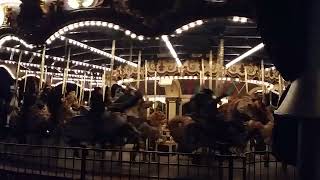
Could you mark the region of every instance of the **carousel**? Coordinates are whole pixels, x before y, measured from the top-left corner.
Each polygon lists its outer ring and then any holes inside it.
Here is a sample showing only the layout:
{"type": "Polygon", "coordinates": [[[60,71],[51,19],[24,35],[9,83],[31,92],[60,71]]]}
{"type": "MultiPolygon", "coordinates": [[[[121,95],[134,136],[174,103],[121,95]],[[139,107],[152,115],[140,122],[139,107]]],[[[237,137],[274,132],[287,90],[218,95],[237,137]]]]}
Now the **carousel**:
{"type": "MultiPolygon", "coordinates": [[[[272,142],[272,133],[274,124],[273,111],[278,108],[278,103],[289,82],[285,81],[265,51],[263,42],[254,19],[240,16],[208,17],[203,16],[198,19],[180,20],[175,24],[164,20],[169,17],[173,18],[172,10],[180,11],[177,4],[162,14],[152,21],[149,16],[152,10],[141,11],[141,1],[68,0],[62,1],[56,0],[30,2],[17,0],[0,2],[0,22],[2,26],[0,37],[1,121],[1,138],[3,142],[12,143],[79,148],[112,149],[112,157],[117,153],[119,162],[124,162],[127,157],[132,162],[140,161],[140,155],[144,161],[153,161],[161,163],[160,153],[171,153],[179,167],[179,156],[194,154],[201,155],[191,159],[193,164],[204,163],[201,154],[205,157],[213,154],[234,157],[242,157],[251,152],[268,152],[272,142]],[[152,152],[152,157],[147,157],[147,152],[152,152]]],[[[73,149],[71,157],[83,159],[83,150],[73,149]]],[[[271,158],[268,153],[259,153],[268,163],[271,158]]],[[[222,2],[209,2],[205,4],[214,7],[222,2]]],[[[162,5],[157,10],[164,10],[162,5]]],[[[251,161],[257,157],[250,156],[251,161]]],[[[103,154],[102,159],[107,157],[103,154]]]]}

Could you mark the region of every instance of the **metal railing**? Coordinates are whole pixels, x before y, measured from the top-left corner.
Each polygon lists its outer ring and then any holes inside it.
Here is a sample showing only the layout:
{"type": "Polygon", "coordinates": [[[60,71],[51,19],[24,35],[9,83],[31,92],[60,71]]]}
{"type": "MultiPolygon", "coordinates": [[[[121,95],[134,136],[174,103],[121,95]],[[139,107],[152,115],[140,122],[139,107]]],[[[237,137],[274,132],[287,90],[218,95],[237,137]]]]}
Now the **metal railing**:
{"type": "Polygon", "coordinates": [[[295,171],[293,167],[289,167],[281,166],[281,163],[276,161],[270,152],[250,152],[242,156],[226,155],[220,155],[210,151],[205,153],[198,154],[158,152],[152,151],[134,151],[123,149],[98,149],[50,146],[28,145],[4,143],[0,143],[0,179],[29,179],[25,177],[31,177],[35,179],[50,179],[50,177],[56,179],[90,179],[94,180],[99,179],[197,179],[238,180],[295,180],[295,171]]]}

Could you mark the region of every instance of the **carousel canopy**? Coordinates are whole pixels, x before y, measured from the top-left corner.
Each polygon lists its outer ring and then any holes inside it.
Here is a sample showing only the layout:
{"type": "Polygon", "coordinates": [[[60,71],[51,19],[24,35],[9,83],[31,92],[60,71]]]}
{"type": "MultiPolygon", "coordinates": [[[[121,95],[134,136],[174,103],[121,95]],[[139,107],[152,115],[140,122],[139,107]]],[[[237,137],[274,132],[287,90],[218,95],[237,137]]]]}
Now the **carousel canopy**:
{"type": "MultiPolygon", "coordinates": [[[[104,69],[109,70],[124,64],[133,67],[137,67],[139,54],[141,52],[142,66],[145,59],[155,61],[164,59],[177,62],[177,66],[187,60],[195,60],[208,59],[211,50],[217,58],[221,44],[224,48],[223,55],[224,65],[234,60],[258,64],[263,60],[265,67],[273,67],[272,63],[264,50],[261,37],[254,19],[250,3],[243,1],[204,0],[203,1],[193,0],[188,2],[179,0],[171,1],[160,1],[130,0],[125,1],[113,0],[84,0],[80,1],[66,0],[40,0],[36,1],[26,0],[17,1],[16,3],[3,2],[0,9],[5,13],[1,33],[2,37],[0,41],[1,49],[0,59],[18,61],[22,51],[22,63],[40,64],[45,48],[45,65],[52,68],[57,72],[62,72],[57,67],[64,67],[70,51],[70,68],[82,71],[90,71],[96,73],[102,73],[104,69]],[[111,68],[112,61],[114,57],[114,66],[111,68]],[[113,56],[112,47],[115,51],[113,56]]],[[[31,68],[40,68],[35,66],[30,65],[31,68]]]]}

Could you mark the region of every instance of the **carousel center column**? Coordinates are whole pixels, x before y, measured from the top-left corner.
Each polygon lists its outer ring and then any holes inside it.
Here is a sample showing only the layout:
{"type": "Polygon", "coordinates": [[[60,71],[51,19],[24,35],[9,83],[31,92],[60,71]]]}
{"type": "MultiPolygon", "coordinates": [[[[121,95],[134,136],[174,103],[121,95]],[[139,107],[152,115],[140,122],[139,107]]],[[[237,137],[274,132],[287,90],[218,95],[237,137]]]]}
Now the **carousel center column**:
{"type": "MultiPolygon", "coordinates": [[[[308,48],[304,49],[304,59],[300,61],[305,67],[300,75],[296,80],[292,82],[291,86],[285,98],[276,113],[276,117],[279,116],[278,124],[281,124],[287,120],[287,124],[282,126],[283,129],[291,127],[289,123],[296,121],[296,135],[292,133],[287,139],[297,138],[295,149],[287,149],[287,153],[296,149],[296,164],[298,172],[298,180],[320,180],[320,174],[320,109],[320,53],[319,49],[320,41],[320,23],[318,18],[320,15],[320,1],[310,1],[310,5],[308,5],[308,16],[306,16],[308,22],[304,28],[307,28],[305,41],[308,48]]],[[[287,133],[281,131],[279,134],[285,137],[287,133]]]]}
{"type": "Polygon", "coordinates": [[[179,115],[181,100],[181,98],[177,97],[166,97],[167,111],[167,117],[168,121],[169,121],[176,116],[179,115]]]}

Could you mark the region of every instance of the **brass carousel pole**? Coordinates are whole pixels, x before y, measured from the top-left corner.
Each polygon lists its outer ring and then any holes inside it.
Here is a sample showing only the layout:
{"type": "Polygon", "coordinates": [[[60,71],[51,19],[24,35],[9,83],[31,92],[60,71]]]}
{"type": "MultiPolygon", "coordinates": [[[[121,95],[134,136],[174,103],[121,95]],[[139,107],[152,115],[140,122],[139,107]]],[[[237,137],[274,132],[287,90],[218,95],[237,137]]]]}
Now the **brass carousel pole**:
{"type": "Polygon", "coordinates": [[[79,100],[78,97],[79,92],[78,87],[79,89],[78,85],[79,81],[77,79],[76,84],[76,97],[77,97],[79,104],[80,102],[80,97],[79,95],[79,100]]]}
{"type": "Polygon", "coordinates": [[[83,77],[82,76],[80,80],[79,83],[80,81],[79,92],[79,104],[81,104],[82,94],[83,81],[83,77]]]}
{"type": "Polygon", "coordinates": [[[47,82],[47,78],[48,68],[45,68],[44,80],[45,84],[47,82]]]}
{"type": "Polygon", "coordinates": [[[140,82],[141,76],[140,78],[141,74],[141,58],[142,54],[141,56],[141,51],[139,51],[138,60],[138,65],[137,80],[137,89],[139,90],[140,86],[140,82]]]}
{"type": "Polygon", "coordinates": [[[157,72],[155,68],[154,77],[155,77],[154,82],[154,111],[156,111],[156,103],[157,89],[157,82],[156,78],[157,76],[157,72]]]}
{"type": "Polygon", "coordinates": [[[279,82],[278,80],[279,84],[279,100],[281,95],[282,95],[283,91],[283,83],[281,75],[279,73],[279,82]]]}
{"type": "Polygon", "coordinates": [[[43,86],[44,74],[45,73],[44,70],[45,66],[44,68],[45,64],[45,58],[46,50],[46,46],[44,45],[43,47],[41,60],[40,69],[40,77],[39,88],[39,92],[41,92],[43,86]]]}
{"type": "Polygon", "coordinates": [[[245,84],[246,92],[248,95],[249,91],[248,82],[248,78],[247,67],[244,67],[245,73],[245,84]]]}
{"type": "MultiPolygon", "coordinates": [[[[147,60],[145,60],[144,69],[144,84],[145,82],[144,87],[144,92],[146,99],[147,102],[148,100],[148,64],[147,60]]],[[[147,108],[147,117],[149,117],[150,112],[150,108],[147,108]]]]}
{"type": "Polygon", "coordinates": [[[213,81],[212,77],[213,71],[212,73],[213,69],[213,54],[212,50],[210,50],[209,61],[209,65],[210,71],[209,69],[210,74],[209,81],[209,87],[212,91],[213,89],[213,81]]]}
{"type": "Polygon", "coordinates": [[[84,100],[85,91],[86,81],[86,73],[84,75],[83,82],[82,93],[82,97],[80,105],[81,104],[82,104],[84,100]]]}
{"type": "Polygon", "coordinates": [[[15,88],[16,94],[17,96],[19,91],[18,88],[19,76],[20,70],[20,66],[23,54],[23,53],[21,50],[19,57],[17,66],[16,77],[15,88]]]}
{"type": "Polygon", "coordinates": [[[102,84],[103,98],[103,102],[105,100],[105,96],[106,86],[105,88],[106,80],[106,67],[104,67],[104,73],[102,75],[102,84]]]}
{"type": "Polygon", "coordinates": [[[68,47],[68,42],[67,40],[65,44],[66,46],[66,51],[65,55],[66,53],[67,63],[66,68],[64,70],[63,82],[62,89],[62,94],[64,98],[65,96],[65,95],[67,83],[68,74],[69,68],[70,57],[71,49],[72,48],[68,47]]]}
{"type": "Polygon", "coordinates": [[[266,90],[264,82],[265,84],[265,73],[264,62],[265,61],[261,60],[261,74],[262,88],[262,93],[263,97],[262,95],[263,99],[262,99],[264,103],[265,101],[265,96],[266,90]]]}
{"type": "Polygon", "coordinates": [[[145,96],[149,95],[146,93],[148,93],[147,90],[148,85],[147,87],[148,83],[147,84],[148,80],[148,71],[147,67],[148,69],[147,64],[147,60],[145,60],[145,64],[144,67],[145,65],[144,70],[145,70],[144,74],[145,82],[144,80],[145,84],[144,90],[145,92],[145,96]]]}
{"type": "Polygon", "coordinates": [[[89,87],[89,93],[88,104],[92,103],[91,102],[92,89],[93,85],[93,75],[91,72],[91,75],[89,87]]]}
{"type": "Polygon", "coordinates": [[[217,79],[222,78],[223,74],[224,74],[223,71],[222,67],[225,67],[223,66],[224,62],[224,40],[225,39],[221,38],[219,44],[218,54],[217,61],[218,68],[217,69],[216,87],[216,94],[214,95],[219,96],[221,92],[221,85],[222,83],[217,79]]]}
{"type": "Polygon", "coordinates": [[[28,75],[27,77],[28,73],[28,72],[27,69],[25,75],[24,86],[23,93],[27,92],[26,91],[27,79],[28,75]]]}
{"type": "Polygon", "coordinates": [[[205,75],[204,68],[204,59],[201,59],[201,64],[200,79],[200,90],[204,85],[205,84],[204,81],[205,83],[204,76],[205,75]]]}

